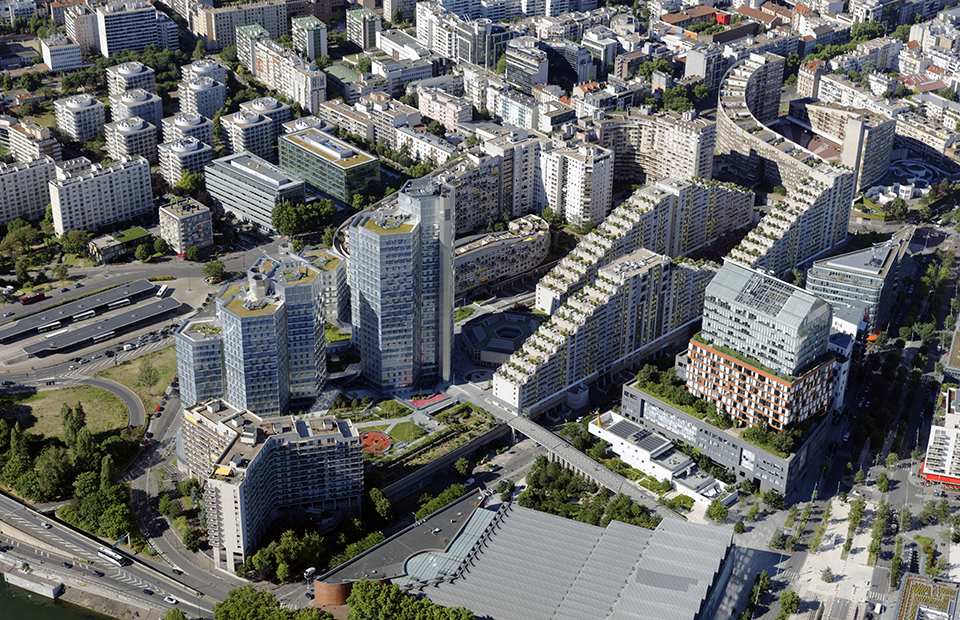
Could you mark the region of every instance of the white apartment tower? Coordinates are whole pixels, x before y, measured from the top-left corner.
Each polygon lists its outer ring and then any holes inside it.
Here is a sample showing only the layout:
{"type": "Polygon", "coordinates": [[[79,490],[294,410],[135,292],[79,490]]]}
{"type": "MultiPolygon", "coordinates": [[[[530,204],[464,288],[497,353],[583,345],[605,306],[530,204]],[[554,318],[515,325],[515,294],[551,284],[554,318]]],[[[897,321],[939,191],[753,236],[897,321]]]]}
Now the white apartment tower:
{"type": "Polygon", "coordinates": [[[46,206],[50,201],[49,180],[55,177],[55,162],[49,157],[43,156],[28,162],[0,163],[0,215],[0,223],[5,224],[21,217],[30,221],[44,218],[46,206]]]}
{"type": "Polygon", "coordinates": [[[184,137],[160,144],[157,148],[161,174],[168,184],[173,185],[180,181],[185,171],[194,174],[200,174],[205,172],[205,166],[214,159],[214,150],[208,145],[192,137],[184,137]]]}
{"type": "Polygon", "coordinates": [[[93,231],[109,225],[132,220],[154,210],[149,162],[141,156],[104,165],[91,163],[83,158],[69,162],[57,163],[56,178],[50,180],[49,184],[55,231],[60,236],[72,230],[82,230],[93,231]]]}
{"type": "Polygon", "coordinates": [[[100,49],[98,26],[96,14],[93,8],[85,4],[77,4],[68,7],[65,12],[65,23],[67,36],[78,44],[82,55],[87,56],[100,49]]]}
{"type": "Polygon", "coordinates": [[[152,164],[157,164],[157,132],[156,127],[137,117],[132,117],[107,124],[104,128],[107,153],[111,159],[118,160],[139,155],[143,157],[152,164]]]}
{"type": "Polygon", "coordinates": [[[327,27],[322,21],[311,15],[291,18],[291,27],[293,44],[296,51],[306,56],[309,60],[316,61],[322,56],[327,56],[327,27]]]}
{"type": "Polygon", "coordinates": [[[203,58],[205,59],[194,60],[191,64],[181,66],[182,81],[187,82],[204,77],[225,85],[227,81],[227,69],[211,58],[203,58]]]}
{"type": "Polygon", "coordinates": [[[162,122],[162,132],[164,142],[170,142],[182,138],[191,137],[201,142],[209,145],[213,145],[213,126],[212,121],[196,113],[187,113],[183,112],[172,117],[164,118],[162,122]]]}
{"type": "Polygon", "coordinates": [[[58,100],[54,102],[56,120],[59,131],[68,136],[74,141],[83,142],[95,139],[99,134],[105,124],[105,105],[91,95],[84,93],[58,100]]]}
{"type": "Polygon", "coordinates": [[[148,92],[156,92],[156,79],[154,70],[137,61],[130,61],[106,68],[106,75],[109,95],[121,95],[129,90],[142,89],[148,92]]]}
{"type": "Polygon", "coordinates": [[[96,8],[96,14],[100,51],[105,58],[124,50],[143,52],[147,45],[159,45],[159,32],[155,8],[143,0],[130,0],[126,2],[107,4],[96,8]]]}
{"type": "Polygon", "coordinates": [[[111,111],[111,117],[113,121],[117,121],[136,116],[151,124],[156,128],[160,127],[162,119],[162,101],[159,96],[142,89],[134,89],[118,95],[110,95],[111,111]]]}
{"type": "Polygon", "coordinates": [[[588,222],[599,223],[606,217],[612,205],[612,192],[614,173],[614,151],[591,145],[581,145],[575,148],[559,148],[545,149],[541,154],[541,172],[545,195],[541,204],[548,206],[568,223],[581,226],[588,222]]]}
{"type": "Polygon", "coordinates": [[[181,112],[195,113],[208,118],[213,118],[218,111],[224,107],[227,94],[226,84],[217,82],[209,77],[198,77],[186,82],[181,82],[179,86],[179,93],[181,112]]]}
{"type": "Polygon", "coordinates": [[[277,161],[275,133],[274,123],[270,118],[250,110],[242,109],[236,113],[221,117],[224,140],[231,152],[235,154],[245,151],[249,152],[267,161],[273,162],[277,161]]]}

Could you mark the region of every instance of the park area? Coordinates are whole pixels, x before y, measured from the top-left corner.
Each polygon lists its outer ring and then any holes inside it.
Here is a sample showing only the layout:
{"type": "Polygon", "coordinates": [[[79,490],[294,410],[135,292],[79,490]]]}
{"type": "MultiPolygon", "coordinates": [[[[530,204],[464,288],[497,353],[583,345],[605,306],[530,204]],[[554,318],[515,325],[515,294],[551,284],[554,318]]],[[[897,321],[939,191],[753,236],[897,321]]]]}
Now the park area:
{"type": "Polygon", "coordinates": [[[94,376],[112,380],[129,388],[136,393],[141,400],[148,415],[155,410],[167,386],[171,384],[177,372],[177,365],[175,347],[171,346],[149,354],[132,361],[128,361],[106,370],[97,372],[94,376]]]}
{"type": "Polygon", "coordinates": [[[86,413],[86,425],[95,437],[116,429],[126,427],[128,423],[128,412],[121,400],[113,394],[105,390],[89,386],[77,386],[68,388],[39,392],[22,392],[0,395],[0,416],[12,426],[18,421],[25,431],[48,438],[63,438],[63,429],[61,421],[61,410],[64,403],[72,407],[81,402],[86,413]]]}

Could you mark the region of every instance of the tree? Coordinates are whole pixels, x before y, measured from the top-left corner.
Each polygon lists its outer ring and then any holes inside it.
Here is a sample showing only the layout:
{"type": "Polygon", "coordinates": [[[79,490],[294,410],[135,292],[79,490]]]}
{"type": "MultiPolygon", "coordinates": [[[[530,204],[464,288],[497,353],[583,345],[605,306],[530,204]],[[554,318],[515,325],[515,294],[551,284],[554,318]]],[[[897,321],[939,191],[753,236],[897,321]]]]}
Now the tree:
{"type": "Polygon", "coordinates": [[[154,253],[162,255],[169,252],[169,246],[166,241],[162,238],[157,238],[154,242],[154,253]]]}
{"type": "Polygon", "coordinates": [[[791,590],[784,593],[780,596],[781,611],[778,617],[782,614],[786,617],[797,612],[799,610],[800,602],[799,594],[791,590]]]}
{"type": "Polygon", "coordinates": [[[389,520],[391,512],[391,504],[390,502],[379,488],[373,487],[369,493],[369,497],[374,506],[375,511],[384,521],[389,520]]]}
{"type": "Polygon", "coordinates": [[[99,447],[96,443],[92,434],[88,427],[83,427],[77,434],[76,443],[73,449],[74,461],[79,471],[95,471],[99,464],[100,458],[100,452],[99,447]]]}
{"type": "Polygon", "coordinates": [[[398,8],[393,11],[391,16],[391,20],[395,26],[403,21],[403,16],[401,10],[398,8]]]}
{"type": "Polygon", "coordinates": [[[362,74],[366,73],[370,73],[372,69],[372,62],[370,58],[366,56],[362,56],[357,62],[358,71],[362,74]]]}
{"type": "Polygon", "coordinates": [[[435,120],[431,120],[427,126],[427,131],[432,134],[442,139],[445,135],[445,129],[442,124],[435,120]]]}
{"type": "Polygon", "coordinates": [[[770,489],[763,493],[763,502],[769,507],[775,510],[779,510],[783,508],[784,502],[784,498],[780,493],[773,489],[770,489]]]}
{"type": "Polygon", "coordinates": [[[52,271],[52,275],[55,280],[61,281],[67,278],[69,273],[69,269],[67,265],[62,263],[59,263],[53,267],[52,271]]]}
{"type": "Polygon", "coordinates": [[[193,527],[189,527],[184,531],[182,541],[188,551],[195,552],[200,548],[201,539],[199,530],[193,527]]]}
{"type": "Polygon", "coordinates": [[[85,415],[81,406],[79,412],[70,407],[66,402],[61,407],[60,417],[61,425],[64,435],[64,440],[69,448],[74,449],[76,444],[76,439],[79,432],[86,424],[85,415]]]}
{"type": "Polygon", "coordinates": [[[193,52],[193,56],[196,60],[200,60],[205,58],[207,54],[203,41],[199,39],[193,52]]]}
{"type": "Polygon", "coordinates": [[[883,494],[889,491],[890,482],[885,472],[879,475],[877,479],[877,487],[883,494]]]}
{"type": "Polygon", "coordinates": [[[188,620],[187,617],[183,611],[177,608],[173,608],[166,611],[164,615],[164,620],[188,620]]]}
{"type": "Polygon", "coordinates": [[[769,546],[775,549],[784,549],[786,544],[786,538],[781,530],[777,529],[774,533],[771,539],[769,546]]]}
{"type": "Polygon", "coordinates": [[[736,522],[734,526],[734,533],[741,534],[745,532],[746,528],[743,520],[741,519],[736,522]]]}
{"type": "Polygon", "coordinates": [[[282,562],[277,565],[276,572],[277,579],[282,583],[288,582],[291,574],[290,568],[288,563],[282,562]]]}
{"type": "Polygon", "coordinates": [[[855,484],[864,484],[866,477],[866,475],[862,467],[861,467],[859,471],[855,474],[854,479],[855,484]]]}
{"type": "Polygon", "coordinates": [[[148,393],[153,386],[160,380],[159,372],[153,365],[149,358],[146,357],[141,359],[138,370],[137,385],[141,387],[145,387],[148,393]]]}
{"type": "Polygon", "coordinates": [[[454,465],[454,468],[458,475],[464,478],[467,478],[472,469],[473,466],[471,462],[465,458],[462,457],[456,461],[454,465]]]}
{"type": "Polygon", "coordinates": [[[140,245],[136,248],[135,255],[136,260],[144,263],[149,262],[152,256],[151,248],[145,243],[140,245]]]}
{"type": "Polygon", "coordinates": [[[499,58],[495,68],[495,73],[500,74],[505,74],[506,68],[506,58],[504,53],[499,58]]]}
{"type": "Polygon", "coordinates": [[[712,501],[707,510],[707,516],[713,520],[719,522],[725,521],[728,515],[728,508],[723,503],[716,499],[712,501]]]}
{"type": "Polygon", "coordinates": [[[888,468],[892,468],[898,463],[899,459],[898,454],[894,452],[890,452],[886,458],[886,465],[888,468]]]}
{"type": "Polygon", "coordinates": [[[708,98],[710,94],[709,87],[704,84],[699,84],[694,87],[693,92],[694,99],[697,101],[702,101],[708,98]]]}
{"type": "Polygon", "coordinates": [[[81,230],[72,230],[61,238],[61,248],[64,253],[80,255],[86,255],[90,236],[88,232],[81,230]]]}
{"type": "Polygon", "coordinates": [[[226,270],[223,262],[218,260],[207,263],[203,268],[203,274],[208,277],[218,280],[222,279],[226,270]]]}
{"type": "Polygon", "coordinates": [[[833,582],[834,576],[832,571],[829,567],[825,567],[821,573],[821,578],[824,582],[829,583],[833,582]]]}
{"type": "Polygon", "coordinates": [[[39,456],[36,461],[35,466],[38,472],[39,484],[43,500],[49,500],[61,496],[68,486],[71,472],[71,464],[66,450],[58,445],[48,445],[39,456]]]}
{"type": "Polygon", "coordinates": [[[28,72],[21,75],[20,82],[21,87],[29,91],[33,91],[39,88],[42,84],[43,78],[41,72],[28,72]]]}
{"type": "Polygon", "coordinates": [[[190,246],[186,248],[185,256],[188,261],[198,262],[200,259],[200,252],[198,247],[194,246],[190,246]]]}
{"type": "Polygon", "coordinates": [[[204,177],[202,173],[192,173],[187,170],[183,170],[181,177],[174,186],[180,195],[190,195],[204,189],[204,177]]]}
{"type": "Polygon", "coordinates": [[[117,483],[117,470],[112,456],[108,454],[102,458],[101,462],[100,485],[100,489],[105,491],[113,486],[117,483]]]}
{"type": "Polygon", "coordinates": [[[759,508],[760,510],[759,502],[754,502],[750,508],[748,514],[748,521],[755,522],[759,514],[759,508]]]}
{"type": "Polygon", "coordinates": [[[334,237],[336,230],[334,226],[327,226],[323,231],[321,241],[322,245],[327,248],[333,247],[334,237]]]}
{"type": "Polygon", "coordinates": [[[16,260],[15,267],[14,267],[16,278],[20,285],[25,285],[30,283],[29,267],[30,261],[26,257],[22,257],[16,260]]]}
{"type": "Polygon", "coordinates": [[[237,48],[234,44],[233,46],[227,46],[222,49],[220,53],[220,58],[229,65],[232,65],[238,63],[237,48]]]}

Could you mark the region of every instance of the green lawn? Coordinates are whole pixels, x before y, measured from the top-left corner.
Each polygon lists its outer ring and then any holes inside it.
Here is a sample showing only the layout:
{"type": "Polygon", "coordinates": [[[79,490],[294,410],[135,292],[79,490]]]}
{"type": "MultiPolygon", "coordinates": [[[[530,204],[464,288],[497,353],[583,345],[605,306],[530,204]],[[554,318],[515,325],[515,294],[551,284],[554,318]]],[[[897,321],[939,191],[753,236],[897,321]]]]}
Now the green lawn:
{"type": "Polygon", "coordinates": [[[331,342],[343,341],[344,340],[349,340],[351,336],[348,334],[341,333],[336,327],[329,323],[325,323],[325,331],[326,339],[331,342]]]}
{"type": "Polygon", "coordinates": [[[455,322],[459,322],[468,318],[475,312],[475,309],[471,307],[462,307],[460,308],[456,308],[454,316],[455,322]]]}
{"type": "Polygon", "coordinates": [[[412,410],[394,400],[387,400],[377,403],[377,407],[379,407],[381,417],[386,418],[393,418],[402,417],[412,413],[412,410]]]}
{"type": "Polygon", "coordinates": [[[127,408],[117,396],[103,389],[89,386],[78,386],[62,389],[33,393],[25,393],[4,394],[0,400],[0,416],[7,420],[12,424],[17,420],[26,431],[46,437],[62,437],[60,414],[63,403],[74,407],[77,402],[81,403],[86,414],[87,426],[95,436],[127,426],[129,418],[127,408]]]}
{"type": "Polygon", "coordinates": [[[426,431],[411,422],[403,422],[396,425],[389,433],[392,439],[397,442],[411,442],[425,435],[426,431]]]}
{"type": "Polygon", "coordinates": [[[129,361],[109,369],[97,372],[95,376],[113,380],[133,390],[140,398],[148,415],[155,410],[164,391],[171,383],[177,371],[176,355],[174,345],[162,350],[148,354],[131,362],[129,361]],[[141,361],[145,359],[149,360],[159,372],[159,381],[149,390],[138,385],[139,370],[141,361]]]}

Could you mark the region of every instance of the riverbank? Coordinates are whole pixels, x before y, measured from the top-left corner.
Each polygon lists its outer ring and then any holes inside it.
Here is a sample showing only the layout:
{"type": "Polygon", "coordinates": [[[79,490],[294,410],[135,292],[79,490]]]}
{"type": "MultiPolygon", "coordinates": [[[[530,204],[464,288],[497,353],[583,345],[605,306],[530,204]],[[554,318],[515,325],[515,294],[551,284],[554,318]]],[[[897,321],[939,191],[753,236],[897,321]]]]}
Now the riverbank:
{"type": "Polygon", "coordinates": [[[164,614],[156,609],[146,609],[127,604],[118,600],[114,600],[94,593],[88,592],[76,587],[68,586],[63,594],[59,598],[63,601],[114,618],[125,620],[135,619],[140,620],[162,620],[164,614]]]}

